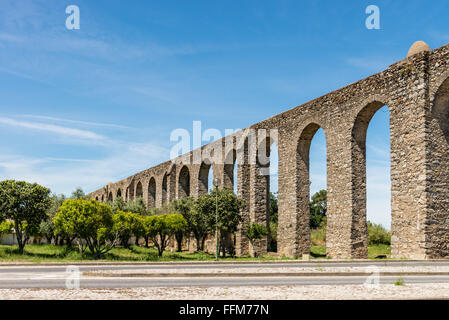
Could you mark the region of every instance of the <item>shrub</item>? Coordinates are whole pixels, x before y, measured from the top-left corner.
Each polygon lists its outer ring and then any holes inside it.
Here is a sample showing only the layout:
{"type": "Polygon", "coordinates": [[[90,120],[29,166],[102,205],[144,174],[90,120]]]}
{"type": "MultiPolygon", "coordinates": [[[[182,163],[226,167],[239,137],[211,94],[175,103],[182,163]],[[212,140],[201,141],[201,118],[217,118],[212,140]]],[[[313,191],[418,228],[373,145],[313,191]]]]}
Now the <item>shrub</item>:
{"type": "Polygon", "coordinates": [[[117,234],[113,234],[113,215],[111,207],[103,203],[92,200],[71,199],[65,201],[55,216],[53,220],[55,227],[55,234],[62,234],[72,236],[77,238],[79,248],[80,252],[84,252],[87,246],[96,259],[112,249],[115,245],[118,238],[117,234]]]}
{"type": "Polygon", "coordinates": [[[263,237],[268,235],[268,231],[266,227],[260,224],[256,223],[253,223],[249,225],[247,231],[247,236],[252,243],[254,240],[258,240],[263,238],[263,237]]]}
{"type": "Polygon", "coordinates": [[[378,244],[383,244],[390,245],[391,243],[391,233],[385,229],[382,225],[378,224],[371,223],[370,221],[367,222],[368,234],[368,243],[369,245],[378,244]]]}
{"type": "Polygon", "coordinates": [[[139,215],[135,213],[120,211],[122,210],[118,210],[113,216],[113,233],[117,235],[119,238],[122,246],[129,247],[129,242],[130,238],[134,235],[139,235],[141,220],[139,215]]]}
{"type": "Polygon", "coordinates": [[[167,214],[169,215],[151,216],[147,216],[142,218],[144,226],[145,231],[145,235],[151,239],[158,250],[159,256],[162,256],[165,250],[168,243],[170,237],[181,230],[185,229],[187,226],[187,221],[179,214],[167,214]]]}

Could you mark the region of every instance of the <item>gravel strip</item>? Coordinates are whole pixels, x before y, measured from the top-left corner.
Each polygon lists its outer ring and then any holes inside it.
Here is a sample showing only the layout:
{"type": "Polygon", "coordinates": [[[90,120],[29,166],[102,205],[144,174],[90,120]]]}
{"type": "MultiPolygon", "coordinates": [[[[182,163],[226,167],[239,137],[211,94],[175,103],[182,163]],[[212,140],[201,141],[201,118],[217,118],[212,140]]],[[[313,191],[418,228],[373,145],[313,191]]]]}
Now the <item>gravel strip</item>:
{"type": "Polygon", "coordinates": [[[120,275],[125,276],[128,274],[182,274],[230,274],[237,273],[241,274],[270,273],[318,273],[364,273],[385,272],[439,272],[449,272],[449,266],[422,266],[418,267],[406,266],[395,266],[389,267],[382,266],[344,267],[290,267],[270,269],[268,268],[245,268],[217,269],[202,268],[194,269],[183,268],[169,269],[147,269],[113,270],[102,270],[89,272],[89,275],[101,275],[105,274],[112,275],[120,275]]]}
{"type": "Polygon", "coordinates": [[[298,300],[319,299],[329,300],[342,299],[354,299],[358,300],[371,299],[389,300],[394,299],[449,299],[449,283],[443,284],[407,284],[400,286],[383,284],[376,289],[368,289],[361,285],[317,286],[271,286],[254,288],[248,287],[189,288],[145,288],[123,289],[80,289],[76,290],[58,289],[0,289],[0,299],[5,300],[12,299],[27,300],[34,299],[57,300],[104,300],[109,299],[130,300],[182,300],[187,299],[204,300],[211,299],[215,300],[226,299],[252,300],[265,299],[281,300],[292,299],[298,300]]]}

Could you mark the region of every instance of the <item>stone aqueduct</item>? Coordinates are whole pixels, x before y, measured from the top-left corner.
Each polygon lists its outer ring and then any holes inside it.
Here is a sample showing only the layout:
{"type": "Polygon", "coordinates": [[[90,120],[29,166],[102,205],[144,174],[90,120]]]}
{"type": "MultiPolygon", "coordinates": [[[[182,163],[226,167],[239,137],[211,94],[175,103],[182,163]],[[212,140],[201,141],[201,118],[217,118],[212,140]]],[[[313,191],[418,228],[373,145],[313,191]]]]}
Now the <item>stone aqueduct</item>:
{"type": "MultiPolygon", "coordinates": [[[[251,129],[278,129],[277,143],[279,156],[278,181],[279,216],[278,233],[278,252],[284,256],[297,257],[309,253],[310,243],[309,216],[309,148],[315,132],[321,127],[325,132],[327,153],[327,183],[328,197],[327,254],[333,258],[367,258],[366,199],[366,133],[371,118],[380,107],[387,105],[390,112],[391,172],[392,257],[418,259],[449,258],[449,44],[431,51],[425,43],[418,41],[411,48],[406,59],[400,61],[381,72],[253,125],[251,129]]],[[[237,165],[237,194],[246,200],[246,208],[241,212],[245,220],[236,236],[236,254],[248,254],[250,245],[244,233],[248,222],[267,223],[269,177],[261,174],[262,164],[247,161],[250,150],[272,142],[269,138],[250,145],[242,136],[243,130],[151,168],[116,183],[111,183],[89,195],[93,198],[105,201],[121,196],[127,201],[142,196],[150,207],[159,207],[172,199],[190,196],[196,197],[207,192],[208,171],[212,165],[214,177],[219,179],[221,188],[234,188],[234,165],[237,165]],[[222,164],[207,161],[194,165],[191,160],[197,154],[221,149],[224,157],[233,159],[222,164]],[[243,151],[242,161],[236,161],[236,147],[243,151]],[[225,148],[225,141],[231,141],[231,148],[225,148]],[[241,146],[236,146],[237,140],[246,142],[241,146]]],[[[256,250],[262,253],[266,251],[266,240],[256,250]]]]}

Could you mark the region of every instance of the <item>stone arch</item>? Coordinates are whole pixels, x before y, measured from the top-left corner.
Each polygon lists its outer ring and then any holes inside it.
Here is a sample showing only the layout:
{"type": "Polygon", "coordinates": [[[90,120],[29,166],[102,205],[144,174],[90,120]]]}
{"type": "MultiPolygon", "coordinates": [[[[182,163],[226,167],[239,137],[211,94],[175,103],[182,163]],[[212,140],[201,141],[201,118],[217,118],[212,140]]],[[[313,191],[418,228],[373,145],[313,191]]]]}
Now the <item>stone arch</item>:
{"type": "Polygon", "coordinates": [[[122,197],[122,192],[120,188],[117,190],[116,196],[117,194],[117,198],[120,197],[122,197]]]}
{"type": "Polygon", "coordinates": [[[209,173],[212,166],[208,160],[202,162],[199,169],[198,178],[198,196],[200,196],[208,193],[209,189],[209,173]]]}
{"type": "Polygon", "coordinates": [[[104,201],[104,195],[102,195],[101,200],[103,203],[104,201]]]}
{"type": "Polygon", "coordinates": [[[95,199],[97,201],[99,201],[99,197],[97,195],[95,199]]]}
{"type": "Polygon", "coordinates": [[[136,199],[142,197],[143,197],[143,187],[141,182],[139,181],[136,186],[136,194],[135,192],[136,199]]]}
{"type": "Polygon", "coordinates": [[[151,208],[155,208],[156,206],[156,181],[154,177],[153,177],[151,178],[150,178],[148,186],[148,207],[151,208]]]}
{"type": "Polygon", "coordinates": [[[108,201],[112,202],[113,200],[113,193],[111,192],[109,192],[108,199],[108,201]]]}
{"type": "Polygon", "coordinates": [[[315,135],[320,128],[324,130],[326,137],[326,131],[318,122],[314,121],[306,125],[302,130],[296,144],[296,155],[295,159],[296,171],[295,183],[296,199],[295,207],[297,224],[296,225],[297,230],[296,231],[299,242],[298,244],[297,251],[298,255],[310,253],[310,186],[311,182],[310,177],[310,149],[312,141],[315,135]]]}
{"type": "Polygon", "coordinates": [[[183,198],[189,197],[191,193],[190,188],[190,173],[189,168],[185,165],[184,165],[179,172],[178,181],[178,199],[183,198]]]}
{"type": "Polygon", "coordinates": [[[434,130],[437,130],[442,137],[443,135],[447,143],[442,142],[447,145],[449,142],[449,74],[448,77],[441,83],[436,92],[434,96],[433,102],[431,108],[432,118],[437,125],[434,130]]]}
{"type": "MultiPolygon", "coordinates": [[[[368,240],[367,227],[367,195],[366,172],[366,138],[369,124],[375,113],[386,104],[378,100],[374,100],[363,106],[356,116],[351,134],[351,157],[352,165],[351,180],[353,184],[352,196],[351,235],[351,249],[353,257],[363,258],[367,257],[368,240]]],[[[392,227],[392,233],[395,231],[392,227]]]]}
{"type": "Polygon", "coordinates": [[[440,80],[439,85],[436,89],[433,100],[431,103],[431,118],[429,126],[429,133],[430,137],[428,150],[433,150],[429,155],[428,166],[428,176],[425,178],[432,183],[432,191],[427,196],[428,205],[432,208],[432,222],[427,227],[426,241],[429,248],[428,253],[429,257],[440,258],[449,256],[449,227],[448,223],[449,193],[449,72],[444,74],[446,78],[440,80]]]}

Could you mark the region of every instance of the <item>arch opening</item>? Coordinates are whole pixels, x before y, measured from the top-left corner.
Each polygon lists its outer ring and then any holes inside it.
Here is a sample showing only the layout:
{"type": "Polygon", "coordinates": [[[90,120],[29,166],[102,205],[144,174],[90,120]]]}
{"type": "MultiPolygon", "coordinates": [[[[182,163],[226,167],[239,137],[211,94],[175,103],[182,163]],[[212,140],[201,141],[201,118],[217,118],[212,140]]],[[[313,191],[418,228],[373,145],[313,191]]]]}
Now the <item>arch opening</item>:
{"type": "Polygon", "coordinates": [[[185,198],[190,196],[190,174],[189,170],[187,166],[183,166],[181,170],[180,170],[178,182],[178,198],[185,198]]]}
{"type": "Polygon", "coordinates": [[[278,148],[277,144],[274,140],[270,140],[269,151],[269,176],[268,184],[269,184],[267,189],[268,193],[268,228],[269,226],[268,251],[271,252],[277,252],[277,240],[278,218],[278,177],[279,159],[278,148]]]}
{"type": "Polygon", "coordinates": [[[213,169],[212,170],[212,165],[205,161],[200,166],[198,178],[199,179],[198,184],[199,182],[198,189],[198,195],[200,196],[208,193],[209,191],[209,187],[213,187],[213,177],[211,181],[210,180],[210,174],[212,173],[213,169]]]}
{"type": "Polygon", "coordinates": [[[161,195],[162,201],[162,205],[168,203],[168,191],[167,193],[168,185],[168,180],[167,173],[165,173],[162,182],[161,195]]]}
{"type": "Polygon", "coordinates": [[[303,129],[297,145],[296,170],[296,206],[299,232],[303,239],[297,248],[300,254],[309,253],[315,257],[326,257],[327,199],[326,183],[327,177],[327,147],[326,136],[324,131],[318,123],[311,123],[303,129]]]}
{"type": "Polygon", "coordinates": [[[356,248],[352,248],[354,257],[368,257],[368,246],[386,246],[385,255],[390,255],[390,238],[389,233],[391,229],[391,192],[390,127],[390,115],[388,107],[384,103],[376,101],[369,104],[360,111],[356,119],[352,132],[353,140],[352,156],[353,166],[352,178],[354,182],[353,206],[352,237],[354,242],[359,242],[363,245],[356,248]],[[375,240],[369,236],[375,229],[383,233],[382,239],[375,240]]]}
{"type": "Polygon", "coordinates": [[[156,206],[156,182],[154,177],[152,177],[149,182],[148,187],[148,207],[151,208],[155,208],[156,206]]]}
{"type": "Polygon", "coordinates": [[[143,197],[143,189],[142,184],[140,181],[137,183],[136,190],[136,200],[143,197]]]}
{"type": "Polygon", "coordinates": [[[122,194],[121,189],[118,189],[117,194],[117,198],[120,197],[122,197],[122,194]]]}

